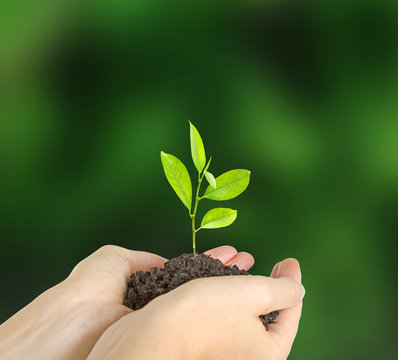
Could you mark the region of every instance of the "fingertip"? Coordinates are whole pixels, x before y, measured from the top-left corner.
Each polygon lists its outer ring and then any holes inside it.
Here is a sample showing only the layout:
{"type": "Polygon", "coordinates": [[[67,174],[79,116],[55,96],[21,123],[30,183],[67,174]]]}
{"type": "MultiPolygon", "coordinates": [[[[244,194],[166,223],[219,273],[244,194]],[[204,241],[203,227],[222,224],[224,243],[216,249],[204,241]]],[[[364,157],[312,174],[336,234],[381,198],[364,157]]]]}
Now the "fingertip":
{"type": "Polygon", "coordinates": [[[301,283],[302,277],[301,272],[300,265],[298,260],[294,258],[287,258],[281,262],[277,270],[276,276],[277,278],[282,277],[290,277],[297,281],[301,283]]]}
{"type": "Polygon", "coordinates": [[[296,258],[290,257],[288,259],[287,257],[284,261],[294,264],[298,265],[299,267],[299,262],[296,258]]]}
{"type": "Polygon", "coordinates": [[[252,254],[251,254],[247,252],[240,252],[238,253],[243,255],[240,255],[245,257],[249,267],[250,268],[254,265],[255,261],[255,260],[252,254]]]}
{"type": "Polygon", "coordinates": [[[255,261],[253,255],[245,251],[240,251],[237,256],[239,255],[240,258],[244,260],[245,264],[245,269],[247,270],[251,268],[254,265],[255,261]]]}
{"type": "Polygon", "coordinates": [[[233,247],[228,245],[224,245],[209,250],[204,253],[204,254],[212,257],[213,258],[218,259],[222,262],[225,263],[232,259],[232,258],[238,254],[237,250],[233,247]]]}
{"type": "Polygon", "coordinates": [[[281,263],[282,262],[277,262],[279,263],[275,264],[271,272],[270,276],[271,278],[275,278],[277,277],[277,273],[280,265],[281,263]]]}
{"type": "Polygon", "coordinates": [[[236,265],[239,269],[244,270],[248,270],[253,266],[255,261],[253,256],[249,253],[245,252],[240,252],[237,254],[225,264],[231,266],[236,265]]]}

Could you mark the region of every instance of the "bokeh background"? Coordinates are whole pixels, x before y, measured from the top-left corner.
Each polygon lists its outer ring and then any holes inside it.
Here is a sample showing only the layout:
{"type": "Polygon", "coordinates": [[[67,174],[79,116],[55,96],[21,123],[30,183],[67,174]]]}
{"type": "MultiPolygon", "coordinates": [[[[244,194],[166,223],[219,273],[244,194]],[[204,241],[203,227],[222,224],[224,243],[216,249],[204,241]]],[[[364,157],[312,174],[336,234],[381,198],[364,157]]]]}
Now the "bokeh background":
{"type": "MultiPolygon", "coordinates": [[[[160,162],[160,149],[178,156],[195,174],[190,156],[188,118],[196,125],[204,139],[207,155],[213,154],[212,171],[215,175],[236,167],[252,170],[251,184],[245,194],[224,204],[239,210],[238,220],[229,228],[198,233],[199,251],[226,243],[252,253],[257,258],[253,273],[268,274],[275,263],[289,256],[299,258],[307,291],[300,330],[290,358],[298,360],[371,359],[393,359],[396,354],[396,308],[398,293],[396,273],[398,197],[398,2],[394,0],[297,1],[293,0],[204,0],[195,2],[172,0],[105,0],[71,1],[30,0],[1,2],[0,15],[0,323],[52,285],[64,279],[76,263],[102,245],[110,243],[172,257],[191,250],[190,223],[186,211],[166,181],[160,162]]],[[[216,203],[202,203],[201,215],[216,203]]]]}

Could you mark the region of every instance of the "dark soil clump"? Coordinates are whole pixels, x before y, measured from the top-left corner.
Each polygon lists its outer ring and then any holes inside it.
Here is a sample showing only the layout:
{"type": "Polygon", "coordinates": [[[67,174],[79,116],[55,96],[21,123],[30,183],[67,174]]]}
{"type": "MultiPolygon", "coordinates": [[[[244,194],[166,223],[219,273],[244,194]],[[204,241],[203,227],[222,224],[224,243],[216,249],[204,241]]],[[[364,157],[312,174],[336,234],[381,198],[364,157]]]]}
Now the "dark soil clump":
{"type": "MultiPolygon", "coordinates": [[[[123,304],[134,310],[140,309],[156,297],[166,293],[191,280],[199,278],[217,276],[240,275],[249,275],[247,271],[239,269],[236,265],[232,266],[226,266],[219,260],[203,254],[200,254],[194,259],[192,254],[184,254],[166,262],[163,268],[154,268],[147,272],[139,271],[131,275],[129,280],[125,297],[123,304]]],[[[273,323],[279,314],[277,310],[269,314],[260,316],[260,318],[266,328],[273,323]]]]}

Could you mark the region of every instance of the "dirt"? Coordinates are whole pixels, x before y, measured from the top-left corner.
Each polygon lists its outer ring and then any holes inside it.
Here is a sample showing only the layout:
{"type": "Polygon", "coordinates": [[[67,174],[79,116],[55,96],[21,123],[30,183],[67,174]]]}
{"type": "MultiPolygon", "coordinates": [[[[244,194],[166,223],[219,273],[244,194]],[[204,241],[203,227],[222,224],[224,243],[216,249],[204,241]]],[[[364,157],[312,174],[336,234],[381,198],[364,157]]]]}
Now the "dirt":
{"type": "MultiPolygon", "coordinates": [[[[163,268],[154,268],[147,272],[139,271],[131,275],[129,280],[123,304],[134,310],[139,310],[156,297],[166,293],[191,280],[198,278],[217,276],[242,275],[250,274],[245,270],[240,270],[236,265],[230,266],[225,265],[219,260],[203,254],[200,254],[194,259],[192,254],[184,254],[166,262],[163,268]]],[[[265,327],[268,331],[268,325],[274,323],[279,313],[277,310],[268,314],[259,316],[265,327]]]]}

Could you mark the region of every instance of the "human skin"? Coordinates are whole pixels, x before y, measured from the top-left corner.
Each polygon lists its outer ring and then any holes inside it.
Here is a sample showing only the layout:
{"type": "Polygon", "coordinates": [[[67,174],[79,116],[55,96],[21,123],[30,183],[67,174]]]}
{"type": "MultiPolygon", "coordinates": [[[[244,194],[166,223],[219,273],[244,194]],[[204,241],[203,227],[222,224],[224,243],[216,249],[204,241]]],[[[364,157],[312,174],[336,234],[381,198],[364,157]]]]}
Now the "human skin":
{"type": "Polygon", "coordinates": [[[287,358],[296,335],[301,314],[302,301],[305,291],[301,284],[301,274],[298,262],[294,259],[287,259],[275,265],[270,278],[259,276],[235,276],[198,279],[187,283],[167,294],[157,298],[142,309],[126,316],[110,327],[102,336],[95,346],[87,360],[103,360],[107,359],[130,360],[136,359],[189,360],[211,359],[216,360],[232,359],[267,360],[281,360],[287,358]],[[269,331],[265,331],[264,326],[257,316],[282,309],[276,323],[269,326],[269,331]]]}
{"type": "MultiPolygon", "coordinates": [[[[0,352],[2,360],[27,359],[36,360],[75,360],[86,359],[98,339],[108,327],[133,311],[122,304],[124,294],[130,274],[139,270],[148,270],[155,266],[162,267],[166,259],[154,254],[145,252],[128,250],[117,246],[108,245],[101,248],[79,263],[67,279],[42,294],[28,305],[0,326],[0,352]]],[[[248,270],[253,264],[254,260],[250,254],[243,252],[238,253],[232,246],[222,246],[207,252],[224,263],[230,265],[236,264],[240,268],[248,270]]]]}

